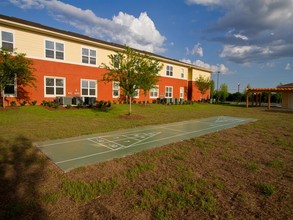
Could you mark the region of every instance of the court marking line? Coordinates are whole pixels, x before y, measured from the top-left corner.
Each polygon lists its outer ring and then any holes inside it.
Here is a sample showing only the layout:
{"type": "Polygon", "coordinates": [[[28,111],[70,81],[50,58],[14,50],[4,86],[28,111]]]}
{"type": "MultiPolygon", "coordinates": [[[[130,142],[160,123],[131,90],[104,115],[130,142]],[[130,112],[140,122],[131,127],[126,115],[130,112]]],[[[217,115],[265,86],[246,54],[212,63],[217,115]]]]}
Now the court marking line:
{"type": "Polygon", "coordinates": [[[161,133],[162,132],[158,132],[155,134],[140,140],[139,141],[132,144],[128,146],[123,147],[115,149],[116,150],[122,149],[129,148],[133,146],[137,146],[137,143],[139,143],[150,138],[155,136],[161,133]]]}
{"type": "Polygon", "coordinates": [[[186,131],[180,130],[170,128],[162,127],[164,126],[160,127],[159,128],[167,130],[179,132],[184,133],[186,133],[186,131]]]}
{"type": "Polygon", "coordinates": [[[87,140],[96,144],[96,145],[100,145],[106,148],[113,150],[113,148],[107,146],[101,143],[96,142],[93,140],[89,139],[87,140]]]}
{"type": "MultiPolygon", "coordinates": [[[[186,133],[184,134],[180,134],[169,137],[159,139],[152,141],[142,143],[138,143],[140,144],[130,146],[130,147],[137,146],[138,146],[142,144],[146,144],[156,142],[167,139],[171,139],[172,138],[189,134],[202,132],[203,131],[211,129],[209,130],[211,130],[215,128],[221,127],[229,125],[232,125],[236,123],[234,121],[233,123],[225,124],[220,125],[203,129],[186,133]]],[[[55,162],[55,164],[60,164],[77,160],[84,159],[86,158],[95,156],[112,152],[120,149],[113,149],[113,150],[102,152],[97,153],[84,156],[70,159],[65,160],[61,161],[55,162]]],[[[241,122],[247,121],[245,120],[241,120],[241,122]]],[[[229,128],[231,128],[230,126],[229,128]]],[[[124,147],[123,149],[125,149],[124,147]]]]}
{"type": "MultiPolygon", "coordinates": [[[[99,139],[106,140],[104,141],[108,142],[118,145],[123,146],[125,145],[120,144],[110,140],[108,140],[102,137],[99,137],[99,139]]],[[[97,138],[96,137],[96,139],[97,139],[97,138]]],[[[98,142],[97,141],[97,143],[98,143],[98,142]]],[[[113,149],[113,148],[112,147],[112,149],[113,149]]]]}
{"type": "MultiPolygon", "coordinates": [[[[196,119],[188,121],[177,122],[169,123],[162,127],[175,125],[179,125],[190,124],[198,122],[203,123],[215,123],[215,121],[213,122],[208,122],[202,121],[200,120],[204,120],[204,118],[200,119],[196,119]]],[[[74,142],[83,141],[90,139],[88,138],[82,138],[78,139],[70,140],[66,141],[62,141],[54,143],[47,144],[41,145],[39,145],[37,146],[44,147],[52,146],[56,145],[61,144],[66,144],[74,142]]],[[[139,131],[143,131],[152,130],[158,128],[159,125],[152,125],[152,126],[148,128],[149,127],[143,128],[139,128],[138,130],[126,132],[122,134],[127,134],[138,133],[139,131]]],[[[101,137],[105,137],[114,136],[110,134],[108,135],[93,137],[94,138],[101,137]]],[[[225,117],[229,117],[230,116],[223,116],[225,117]]],[[[217,117],[213,117],[211,118],[215,118],[217,117]]],[[[112,131],[113,133],[116,131],[112,131]]],[[[230,117],[231,118],[233,119],[233,117],[230,117]]],[[[236,117],[235,120],[237,120],[236,117]]]]}

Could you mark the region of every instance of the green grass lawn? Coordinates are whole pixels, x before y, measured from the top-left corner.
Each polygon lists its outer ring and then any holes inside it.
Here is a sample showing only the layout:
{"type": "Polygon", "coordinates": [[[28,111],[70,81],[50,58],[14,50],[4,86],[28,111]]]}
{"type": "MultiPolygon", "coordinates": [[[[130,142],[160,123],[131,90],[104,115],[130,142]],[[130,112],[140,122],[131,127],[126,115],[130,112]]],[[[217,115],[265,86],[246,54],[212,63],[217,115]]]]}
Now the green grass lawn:
{"type": "Polygon", "coordinates": [[[293,219],[292,177],[293,155],[293,113],[269,111],[262,108],[246,108],[237,106],[204,104],[182,105],[152,105],[144,106],[136,104],[133,108],[133,118],[124,117],[128,112],[128,105],[113,105],[110,111],[101,111],[94,109],[49,109],[39,106],[25,106],[0,110],[0,219],[166,219],[208,219],[213,218],[236,219],[258,219],[293,219]],[[148,125],[167,123],[223,115],[259,119],[255,122],[200,137],[141,152],[130,156],[76,169],[68,173],[63,173],[31,144],[34,142],[103,132],[148,125]]]}

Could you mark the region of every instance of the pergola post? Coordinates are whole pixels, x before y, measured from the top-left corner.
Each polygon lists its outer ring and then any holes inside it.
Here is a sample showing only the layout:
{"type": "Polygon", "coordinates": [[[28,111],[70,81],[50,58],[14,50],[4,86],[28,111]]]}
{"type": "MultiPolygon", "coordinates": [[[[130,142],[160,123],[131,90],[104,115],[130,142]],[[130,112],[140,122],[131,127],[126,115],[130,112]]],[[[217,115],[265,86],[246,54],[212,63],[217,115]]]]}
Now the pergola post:
{"type": "Polygon", "coordinates": [[[271,92],[269,92],[268,95],[268,111],[270,111],[271,97],[271,92]]]}
{"type": "Polygon", "coordinates": [[[262,99],[261,101],[262,95],[262,93],[259,93],[259,107],[261,107],[261,103],[262,99]]]}

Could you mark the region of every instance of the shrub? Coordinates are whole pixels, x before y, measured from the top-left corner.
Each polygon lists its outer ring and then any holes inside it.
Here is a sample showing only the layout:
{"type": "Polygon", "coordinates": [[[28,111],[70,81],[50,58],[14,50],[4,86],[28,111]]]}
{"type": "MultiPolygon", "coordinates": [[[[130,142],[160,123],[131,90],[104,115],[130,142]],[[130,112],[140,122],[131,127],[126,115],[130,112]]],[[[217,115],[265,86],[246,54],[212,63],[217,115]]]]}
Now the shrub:
{"type": "Polygon", "coordinates": [[[112,104],[111,101],[107,101],[106,106],[108,108],[110,108],[112,104]]]}
{"type": "Polygon", "coordinates": [[[67,104],[66,108],[69,109],[73,108],[72,107],[72,105],[68,104],[67,104]]]}
{"type": "Polygon", "coordinates": [[[24,101],[20,103],[21,106],[25,106],[27,103],[28,102],[24,101]]]}
{"type": "Polygon", "coordinates": [[[31,105],[35,106],[37,102],[37,100],[33,100],[31,103],[31,105]]]}
{"type": "Polygon", "coordinates": [[[16,102],[15,101],[11,101],[10,104],[11,108],[12,107],[16,106],[16,102]]]}

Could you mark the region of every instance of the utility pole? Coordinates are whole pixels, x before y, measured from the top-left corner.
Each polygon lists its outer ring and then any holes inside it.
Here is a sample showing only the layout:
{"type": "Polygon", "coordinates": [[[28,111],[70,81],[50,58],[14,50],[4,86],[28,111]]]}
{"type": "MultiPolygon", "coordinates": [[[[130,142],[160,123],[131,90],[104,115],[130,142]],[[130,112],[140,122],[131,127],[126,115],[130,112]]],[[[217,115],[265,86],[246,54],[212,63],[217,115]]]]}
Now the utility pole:
{"type": "Polygon", "coordinates": [[[238,94],[240,91],[240,83],[238,81],[238,94]]]}
{"type": "Polygon", "coordinates": [[[219,77],[220,71],[218,71],[217,74],[217,91],[219,91],[219,77]]]}

